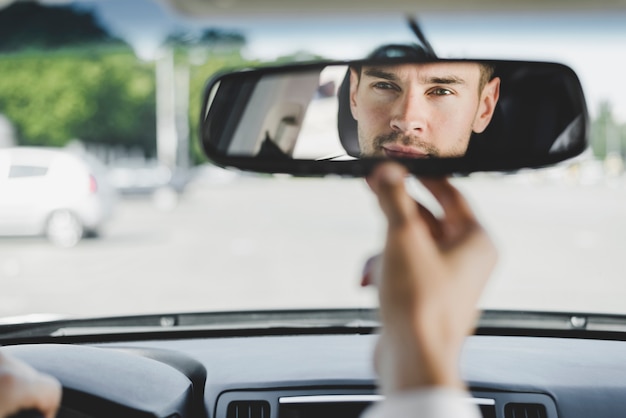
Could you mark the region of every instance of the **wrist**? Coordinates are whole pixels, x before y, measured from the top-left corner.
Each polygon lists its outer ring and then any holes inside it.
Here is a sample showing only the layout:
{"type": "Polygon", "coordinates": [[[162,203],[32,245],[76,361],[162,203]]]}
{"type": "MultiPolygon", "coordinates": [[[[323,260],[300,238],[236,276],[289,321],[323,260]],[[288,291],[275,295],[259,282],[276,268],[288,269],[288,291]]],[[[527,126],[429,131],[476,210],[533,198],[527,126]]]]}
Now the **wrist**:
{"type": "Polygon", "coordinates": [[[390,335],[386,334],[378,342],[375,355],[375,367],[379,377],[382,392],[387,394],[402,391],[435,387],[456,390],[465,390],[465,385],[462,381],[457,363],[458,356],[449,357],[451,352],[443,353],[433,356],[421,346],[412,341],[406,339],[391,341],[390,335]]]}

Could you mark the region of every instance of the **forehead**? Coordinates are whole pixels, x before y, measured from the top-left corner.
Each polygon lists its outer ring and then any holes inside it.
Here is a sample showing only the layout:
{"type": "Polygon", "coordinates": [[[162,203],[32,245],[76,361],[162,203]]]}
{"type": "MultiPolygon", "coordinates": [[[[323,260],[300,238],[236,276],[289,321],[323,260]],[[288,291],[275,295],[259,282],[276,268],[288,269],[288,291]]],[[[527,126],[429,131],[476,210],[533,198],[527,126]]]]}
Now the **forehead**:
{"type": "Polygon", "coordinates": [[[415,80],[422,83],[427,84],[442,80],[446,80],[450,81],[455,80],[460,84],[466,84],[470,85],[477,84],[480,78],[480,64],[471,62],[446,62],[442,63],[416,63],[393,65],[383,65],[363,66],[362,75],[373,77],[390,78],[399,80],[415,80]]]}

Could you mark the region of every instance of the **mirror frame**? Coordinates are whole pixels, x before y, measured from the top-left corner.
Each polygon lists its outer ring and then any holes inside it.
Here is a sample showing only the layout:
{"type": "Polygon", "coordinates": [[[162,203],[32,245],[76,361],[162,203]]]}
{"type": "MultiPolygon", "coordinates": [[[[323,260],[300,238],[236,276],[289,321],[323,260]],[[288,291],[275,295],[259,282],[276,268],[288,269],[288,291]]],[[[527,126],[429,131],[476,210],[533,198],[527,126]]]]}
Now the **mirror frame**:
{"type": "Polygon", "coordinates": [[[239,77],[243,79],[287,72],[293,73],[320,70],[330,65],[391,65],[405,63],[421,64],[443,62],[475,62],[492,64],[496,66],[507,66],[524,65],[545,66],[560,70],[570,78],[572,99],[581,105],[582,139],[578,145],[564,152],[549,153],[544,156],[504,156],[496,160],[489,156],[481,156],[433,159],[394,158],[394,160],[405,166],[411,174],[423,176],[436,176],[456,174],[465,175],[474,172],[509,172],[527,168],[539,168],[555,164],[579,155],[589,147],[589,117],[581,83],[575,72],[569,67],[561,63],[533,61],[481,59],[449,59],[415,60],[404,58],[387,58],[383,60],[377,59],[334,61],[328,60],[275,66],[259,67],[222,71],[211,77],[205,86],[200,116],[199,135],[203,151],[210,161],[222,167],[233,167],[241,170],[263,173],[281,173],[302,176],[314,176],[335,175],[357,177],[366,176],[380,163],[390,159],[379,157],[369,157],[361,159],[338,161],[326,161],[297,159],[287,160],[278,158],[250,156],[226,156],[214,147],[205,134],[205,124],[211,103],[209,97],[215,85],[225,78],[239,77]]]}

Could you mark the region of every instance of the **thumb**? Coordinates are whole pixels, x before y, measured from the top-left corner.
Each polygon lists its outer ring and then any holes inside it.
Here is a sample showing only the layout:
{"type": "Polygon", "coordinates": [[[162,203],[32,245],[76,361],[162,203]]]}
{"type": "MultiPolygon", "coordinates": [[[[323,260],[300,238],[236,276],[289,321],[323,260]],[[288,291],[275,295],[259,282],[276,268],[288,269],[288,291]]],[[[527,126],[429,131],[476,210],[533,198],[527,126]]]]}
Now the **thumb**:
{"type": "Polygon", "coordinates": [[[404,181],[407,173],[405,169],[400,164],[390,162],[379,165],[367,179],[369,185],[378,198],[380,206],[387,218],[390,227],[399,226],[403,225],[418,215],[417,210],[417,203],[406,193],[404,181]]]}

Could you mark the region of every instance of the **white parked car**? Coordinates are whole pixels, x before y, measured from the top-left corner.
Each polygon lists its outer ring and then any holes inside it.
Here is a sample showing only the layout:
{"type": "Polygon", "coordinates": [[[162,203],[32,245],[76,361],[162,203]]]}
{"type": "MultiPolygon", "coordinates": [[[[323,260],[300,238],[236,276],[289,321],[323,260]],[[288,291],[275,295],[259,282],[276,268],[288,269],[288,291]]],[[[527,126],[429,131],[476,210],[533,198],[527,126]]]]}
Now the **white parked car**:
{"type": "Polygon", "coordinates": [[[60,149],[37,147],[14,147],[0,150],[0,236],[24,236],[45,235],[56,245],[67,247],[74,246],[82,237],[97,235],[99,228],[111,215],[115,199],[114,191],[106,182],[102,167],[90,158],[60,149]]]}

